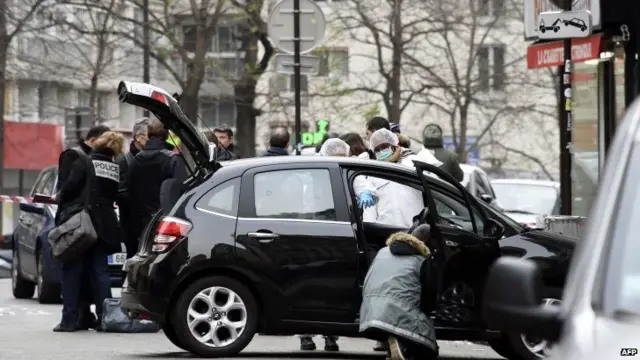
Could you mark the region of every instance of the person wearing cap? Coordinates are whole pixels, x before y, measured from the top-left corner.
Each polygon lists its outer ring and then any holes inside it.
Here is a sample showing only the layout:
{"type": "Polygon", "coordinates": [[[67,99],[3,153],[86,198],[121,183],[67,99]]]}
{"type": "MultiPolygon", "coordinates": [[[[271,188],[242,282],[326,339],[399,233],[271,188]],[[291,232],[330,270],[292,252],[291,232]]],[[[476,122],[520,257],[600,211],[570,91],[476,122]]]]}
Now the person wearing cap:
{"type": "Polygon", "coordinates": [[[423,144],[424,148],[418,153],[418,157],[431,155],[444,164],[440,167],[458,181],[462,181],[464,177],[464,173],[460,167],[457,154],[444,148],[443,143],[443,133],[442,128],[438,125],[433,123],[427,125],[423,130],[423,144]]]}
{"type": "MultiPolygon", "coordinates": [[[[372,182],[376,189],[379,199],[376,206],[377,214],[375,222],[378,223],[402,227],[409,228],[413,225],[413,219],[418,213],[424,209],[424,204],[422,198],[422,192],[411,187],[389,180],[377,178],[372,178],[372,182]]],[[[402,149],[398,144],[398,140],[397,135],[386,129],[380,129],[372,134],[370,140],[370,148],[373,150],[377,160],[382,161],[394,162],[408,166],[414,166],[410,159],[394,156],[402,149]]]]}

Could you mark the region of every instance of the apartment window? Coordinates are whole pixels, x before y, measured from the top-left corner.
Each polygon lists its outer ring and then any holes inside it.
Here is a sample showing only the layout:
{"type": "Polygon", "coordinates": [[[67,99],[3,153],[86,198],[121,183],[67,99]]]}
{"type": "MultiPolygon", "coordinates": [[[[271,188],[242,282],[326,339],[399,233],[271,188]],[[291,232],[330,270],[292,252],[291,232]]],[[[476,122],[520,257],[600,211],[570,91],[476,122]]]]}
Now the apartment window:
{"type": "Polygon", "coordinates": [[[504,11],[505,0],[477,0],[477,12],[479,16],[492,16],[496,17],[502,15],[504,11]]]}
{"type": "Polygon", "coordinates": [[[140,8],[136,7],[133,9],[134,31],[134,35],[137,39],[141,39],[143,38],[144,14],[143,10],[140,8]]]}
{"type": "Polygon", "coordinates": [[[325,51],[321,56],[320,64],[319,69],[319,76],[341,77],[345,77],[349,75],[349,58],[348,49],[334,49],[336,50],[325,51]]]}
{"type": "Polygon", "coordinates": [[[183,47],[185,51],[191,52],[195,52],[196,48],[197,40],[197,35],[196,26],[190,25],[182,26],[183,40],[183,47]]]}
{"type": "Polygon", "coordinates": [[[212,48],[214,52],[232,52],[234,53],[238,51],[238,46],[237,41],[235,38],[235,34],[237,31],[237,27],[234,25],[218,25],[216,31],[213,41],[212,48]]]}
{"type": "Polygon", "coordinates": [[[493,45],[489,46],[482,46],[478,49],[477,54],[478,80],[478,85],[481,90],[489,90],[489,88],[496,90],[503,90],[505,85],[505,77],[506,75],[504,70],[505,64],[505,49],[504,45],[493,45]]]}
{"type": "Polygon", "coordinates": [[[219,58],[211,59],[210,64],[206,67],[205,71],[205,75],[206,79],[214,81],[220,78],[232,79],[237,77],[242,69],[242,62],[239,58],[235,57],[223,57],[219,58]]]}
{"type": "Polygon", "coordinates": [[[221,101],[205,100],[201,100],[200,105],[201,121],[203,126],[209,127],[213,127],[225,125],[228,126],[235,126],[236,121],[236,110],[234,102],[222,100],[221,101]]]}

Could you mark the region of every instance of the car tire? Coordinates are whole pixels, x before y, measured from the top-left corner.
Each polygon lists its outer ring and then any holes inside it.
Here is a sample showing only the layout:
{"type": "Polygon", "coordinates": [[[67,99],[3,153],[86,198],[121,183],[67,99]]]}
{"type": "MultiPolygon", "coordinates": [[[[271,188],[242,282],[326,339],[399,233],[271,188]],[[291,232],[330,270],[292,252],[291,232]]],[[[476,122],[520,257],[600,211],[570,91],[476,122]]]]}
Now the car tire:
{"type": "Polygon", "coordinates": [[[251,341],[257,331],[258,319],[258,308],[256,300],[250,290],[236,280],[228,277],[220,276],[210,276],[198,280],[191,284],[183,291],[169,315],[176,335],[177,343],[184,345],[185,350],[204,358],[233,357],[240,353],[251,341]],[[193,327],[195,331],[214,335],[219,345],[210,335],[211,345],[206,344],[207,339],[200,340],[191,332],[190,321],[199,323],[193,327]],[[217,298],[218,295],[227,296],[225,304],[221,305],[217,298]],[[202,315],[202,319],[197,319],[191,315],[195,312],[202,315]],[[233,333],[229,325],[236,323],[233,333]],[[211,326],[217,326],[213,332],[211,326]],[[205,295],[205,297],[198,297],[198,295],[205,295]],[[240,328],[241,322],[245,325],[240,328]],[[228,339],[223,335],[229,335],[228,339]]]}
{"type": "Polygon", "coordinates": [[[61,289],[59,284],[52,283],[48,278],[44,272],[44,256],[42,250],[38,253],[37,271],[37,275],[38,279],[37,284],[37,294],[39,303],[44,304],[57,304],[61,302],[61,289]]]}
{"type": "Polygon", "coordinates": [[[163,326],[162,329],[165,335],[170,341],[172,344],[179,348],[183,350],[186,350],[184,346],[180,343],[176,333],[175,328],[171,323],[167,321],[163,326]]]}
{"type": "Polygon", "coordinates": [[[28,299],[32,298],[35,292],[35,288],[36,284],[24,278],[21,273],[20,265],[20,261],[18,253],[17,244],[14,244],[14,249],[12,253],[12,288],[13,296],[17,299],[28,299]]]}
{"type": "MultiPolygon", "coordinates": [[[[512,360],[539,360],[547,358],[543,353],[544,349],[537,353],[531,351],[532,345],[525,345],[525,337],[521,334],[507,334],[506,337],[508,340],[509,348],[505,347],[507,353],[508,355],[510,350],[512,352],[511,356],[506,358],[512,360]]],[[[543,294],[543,298],[542,301],[549,304],[561,302],[562,289],[556,288],[547,288],[543,294]],[[553,300],[553,302],[548,302],[549,300],[553,300]]],[[[544,341],[540,341],[541,345],[544,341]]]]}
{"type": "Polygon", "coordinates": [[[492,339],[488,341],[489,346],[499,355],[507,359],[518,359],[515,354],[510,342],[510,338],[503,336],[497,339],[492,339]]]}

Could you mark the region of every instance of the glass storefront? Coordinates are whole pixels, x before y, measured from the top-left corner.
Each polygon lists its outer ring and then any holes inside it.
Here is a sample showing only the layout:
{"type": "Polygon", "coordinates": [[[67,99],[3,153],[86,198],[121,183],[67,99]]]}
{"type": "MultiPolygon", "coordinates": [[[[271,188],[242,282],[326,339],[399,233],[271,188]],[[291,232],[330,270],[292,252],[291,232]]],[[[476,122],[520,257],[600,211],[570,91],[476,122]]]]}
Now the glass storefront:
{"type": "Polygon", "coordinates": [[[601,118],[599,90],[599,61],[578,63],[574,64],[573,71],[572,93],[573,97],[572,118],[573,144],[572,153],[573,157],[572,166],[572,211],[574,215],[587,216],[596,190],[599,168],[599,123],[601,118]]]}

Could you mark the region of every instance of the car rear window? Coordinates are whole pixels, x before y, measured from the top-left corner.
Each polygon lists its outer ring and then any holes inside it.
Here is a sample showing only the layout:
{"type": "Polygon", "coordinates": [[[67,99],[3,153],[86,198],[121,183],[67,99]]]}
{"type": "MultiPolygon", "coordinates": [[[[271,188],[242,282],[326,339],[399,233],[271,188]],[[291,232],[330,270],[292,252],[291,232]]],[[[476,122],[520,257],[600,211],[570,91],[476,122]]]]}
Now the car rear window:
{"type": "Polygon", "coordinates": [[[197,201],[196,208],[202,210],[214,212],[220,214],[232,216],[237,216],[239,197],[239,193],[241,181],[240,178],[234,178],[218,185],[213,188],[197,201]]]}

